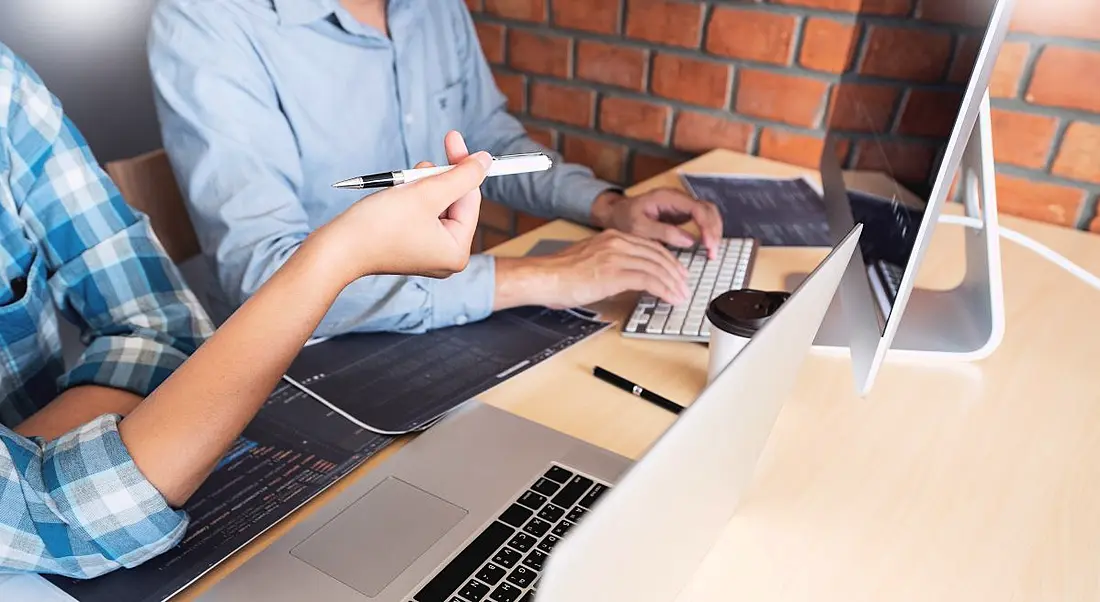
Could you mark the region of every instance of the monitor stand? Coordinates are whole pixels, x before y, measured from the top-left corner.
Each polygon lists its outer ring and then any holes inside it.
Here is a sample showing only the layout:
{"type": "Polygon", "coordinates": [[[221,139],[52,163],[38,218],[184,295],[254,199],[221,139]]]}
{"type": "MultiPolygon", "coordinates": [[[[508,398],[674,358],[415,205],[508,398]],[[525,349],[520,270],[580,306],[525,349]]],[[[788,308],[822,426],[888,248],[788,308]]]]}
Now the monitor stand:
{"type": "MultiPolygon", "coordinates": [[[[977,122],[964,151],[959,171],[962,199],[966,215],[979,221],[972,227],[967,227],[964,234],[966,265],[965,277],[956,289],[943,291],[915,288],[904,309],[900,323],[884,360],[900,359],[972,361],[989,356],[1001,342],[1005,327],[1005,320],[989,103],[988,92],[982,102],[977,122]]],[[[834,300],[815,341],[815,351],[848,355],[849,333],[838,296],[834,300]]],[[[933,207],[933,219],[939,220],[939,210],[933,207]]],[[[957,227],[936,223],[931,227],[957,227]]]]}

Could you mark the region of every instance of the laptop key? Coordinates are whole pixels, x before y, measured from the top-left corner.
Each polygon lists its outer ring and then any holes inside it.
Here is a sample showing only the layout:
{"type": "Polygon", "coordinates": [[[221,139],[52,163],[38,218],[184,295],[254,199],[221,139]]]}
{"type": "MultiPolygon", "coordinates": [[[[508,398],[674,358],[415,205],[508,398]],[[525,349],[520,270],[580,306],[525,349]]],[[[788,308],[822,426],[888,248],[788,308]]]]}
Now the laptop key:
{"type": "Polygon", "coordinates": [[[538,549],[548,554],[551,553],[556,544],[560,541],[560,538],[551,534],[547,536],[542,540],[538,546],[538,549]]]}
{"type": "Polygon", "coordinates": [[[552,528],[550,524],[537,518],[532,518],[523,529],[526,532],[537,537],[541,537],[547,533],[552,528]]]}
{"type": "MultiPolygon", "coordinates": [[[[494,521],[419,591],[414,598],[418,602],[444,602],[456,590],[498,549],[515,534],[515,529],[503,523],[494,521]]],[[[461,595],[472,602],[478,602],[479,598],[475,599],[463,594],[461,595]]]]}
{"type": "Polygon", "coordinates": [[[597,483],[592,488],[578,503],[579,506],[590,509],[607,490],[607,486],[597,483]]]}
{"type": "Polygon", "coordinates": [[[555,482],[545,478],[541,478],[530,488],[541,495],[550,496],[557,492],[560,486],[555,482]]]}
{"type": "Polygon", "coordinates": [[[460,597],[456,595],[457,596],[453,596],[447,601],[450,602],[466,602],[460,598],[460,597]]]}
{"type": "Polygon", "coordinates": [[[573,508],[566,516],[566,520],[568,520],[574,523],[578,522],[587,512],[587,510],[578,506],[573,508]]]}
{"type": "Polygon", "coordinates": [[[573,473],[557,465],[549,467],[551,468],[544,474],[545,478],[560,484],[566,483],[573,475],[573,473]]]}
{"type": "Polygon", "coordinates": [[[545,553],[537,549],[530,552],[524,560],[523,564],[537,571],[541,571],[545,560],[549,556],[545,553]]]}
{"type": "Polygon", "coordinates": [[[520,588],[526,588],[532,583],[536,576],[535,572],[528,569],[522,566],[518,566],[508,576],[507,580],[520,588]]]}
{"type": "Polygon", "coordinates": [[[459,594],[462,598],[471,602],[479,602],[490,592],[490,586],[472,579],[460,590],[459,594]]]}
{"type": "Polygon", "coordinates": [[[519,498],[518,503],[532,510],[537,510],[543,506],[547,501],[546,497],[532,491],[527,491],[519,498]]]}
{"type": "Polygon", "coordinates": [[[569,530],[573,525],[573,524],[567,521],[563,521],[557,524],[552,531],[552,535],[559,537],[563,537],[567,534],[569,530]]]}
{"type": "Polygon", "coordinates": [[[529,591],[528,593],[524,595],[525,596],[518,601],[520,602],[534,602],[534,598],[535,594],[533,591],[529,591]]]}
{"type": "Polygon", "coordinates": [[[551,523],[555,523],[559,521],[565,513],[565,510],[551,504],[546,506],[536,515],[541,519],[551,523]]]}
{"type": "Polygon", "coordinates": [[[490,585],[494,585],[502,579],[507,573],[506,569],[491,563],[487,564],[477,573],[476,578],[490,585]]]}
{"type": "Polygon", "coordinates": [[[537,542],[537,539],[525,533],[518,533],[513,539],[508,542],[508,546],[524,553],[528,552],[537,542]]]}
{"type": "Polygon", "coordinates": [[[516,565],[522,558],[522,553],[506,548],[500,550],[492,560],[495,563],[506,569],[509,569],[516,565]]]}
{"type": "Polygon", "coordinates": [[[583,496],[584,496],[593,484],[593,481],[583,476],[575,475],[551,500],[554,504],[564,508],[570,508],[583,496]]]}
{"type": "Polygon", "coordinates": [[[499,516],[499,520],[514,527],[521,528],[524,524],[533,514],[532,510],[518,504],[513,504],[499,516]]]}
{"type": "Polygon", "coordinates": [[[489,599],[495,602],[515,602],[519,597],[522,592],[522,590],[508,583],[502,583],[499,587],[490,594],[489,599]]]}

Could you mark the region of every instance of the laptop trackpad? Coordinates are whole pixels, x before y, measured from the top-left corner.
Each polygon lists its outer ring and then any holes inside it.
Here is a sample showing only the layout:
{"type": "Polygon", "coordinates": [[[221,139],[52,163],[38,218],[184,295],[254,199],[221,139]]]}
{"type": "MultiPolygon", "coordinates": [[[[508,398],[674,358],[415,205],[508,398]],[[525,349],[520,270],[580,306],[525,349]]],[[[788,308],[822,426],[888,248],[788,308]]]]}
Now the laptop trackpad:
{"type": "Polygon", "coordinates": [[[375,597],[413,562],[466,516],[465,510],[390,476],[290,551],[292,555],[348,586],[370,597],[375,597]]]}

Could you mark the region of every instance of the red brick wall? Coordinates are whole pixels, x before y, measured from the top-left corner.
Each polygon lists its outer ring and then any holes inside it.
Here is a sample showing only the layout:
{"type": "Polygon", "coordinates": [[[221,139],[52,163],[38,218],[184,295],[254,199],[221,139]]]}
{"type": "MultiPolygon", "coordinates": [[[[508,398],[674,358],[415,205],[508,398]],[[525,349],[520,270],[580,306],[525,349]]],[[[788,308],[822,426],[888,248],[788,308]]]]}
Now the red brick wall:
{"type": "MultiPolygon", "coordinates": [[[[566,159],[591,166],[601,178],[625,185],[644,179],[699,153],[721,147],[806,166],[815,166],[827,128],[842,135],[841,157],[848,168],[874,168],[887,158],[914,187],[926,185],[941,150],[934,137],[945,137],[953,123],[953,107],[975,54],[989,3],[966,0],[760,0],[749,2],[682,0],[467,0],[488,58],[511,110],[527,125],[535,139],[563,153],[566,159]],[[867,130],[893,128],[883,153],[871,152],[867,130]],[[851,109],[856,98],[869,110],[859,116],[851,109]],[[917,16],[919,27],[898,27],[900,20],[911,24],[917,16]]],[[[1000,54],[991,87],[1000,208],[1002,212],[1100,232],[1097,204],[1100,193],[1100,0],[1018,0],[1008,41],[1000,54]]],[[[484,247],[541,223],[491,204],[485,209],[484,247]]]]}

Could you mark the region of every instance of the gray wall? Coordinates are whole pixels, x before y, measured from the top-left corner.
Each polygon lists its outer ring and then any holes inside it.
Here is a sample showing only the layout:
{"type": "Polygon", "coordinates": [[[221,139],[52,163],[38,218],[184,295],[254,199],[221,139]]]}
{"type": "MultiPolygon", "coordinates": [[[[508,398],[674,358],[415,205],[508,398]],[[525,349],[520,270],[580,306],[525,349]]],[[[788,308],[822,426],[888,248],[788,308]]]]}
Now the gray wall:
{"type": "Polygon", "coordinates": [[[0,40],[30,63],[64,105],[67,113],[85,135],[100,162],[132,156],[160,147],[160,138],[152,98],[152,87],[146,60],[145,45],[151,12],[156,0],[0,0],[0,40]]]}

